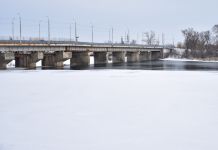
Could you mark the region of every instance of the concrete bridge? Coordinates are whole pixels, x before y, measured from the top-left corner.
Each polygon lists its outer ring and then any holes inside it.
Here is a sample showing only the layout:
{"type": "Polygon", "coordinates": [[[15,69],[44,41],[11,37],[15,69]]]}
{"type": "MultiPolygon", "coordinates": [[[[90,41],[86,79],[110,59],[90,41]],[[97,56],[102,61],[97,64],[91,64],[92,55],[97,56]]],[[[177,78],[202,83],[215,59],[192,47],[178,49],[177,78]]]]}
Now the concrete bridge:
{"type": "Polygon", "coordinates": [[[13,60],[15,60],[15,67],[18,67],[31,69],[36,68],[36,63],[42,59],[42,67],[44,68],[48,67],[57,68],[62,68],[64,61],[70,59],[70,64],[71,68],[84,67],[89,66],[90,60],[90,55],[94,55],[94,65],[103,65],[108,63],[108,54],[112,54],[112,63],[124,63],[127,56],[127,62],[134,62],[152,60],[157,60],[162,58],[163,54],[163,46],[156,46],[134,45],[98,43],[73,42],[55,41],[23,41],[20,43],[17,41],[0,41],[0,68],[3,69],[7,68],[7,64],[13,60]]]}

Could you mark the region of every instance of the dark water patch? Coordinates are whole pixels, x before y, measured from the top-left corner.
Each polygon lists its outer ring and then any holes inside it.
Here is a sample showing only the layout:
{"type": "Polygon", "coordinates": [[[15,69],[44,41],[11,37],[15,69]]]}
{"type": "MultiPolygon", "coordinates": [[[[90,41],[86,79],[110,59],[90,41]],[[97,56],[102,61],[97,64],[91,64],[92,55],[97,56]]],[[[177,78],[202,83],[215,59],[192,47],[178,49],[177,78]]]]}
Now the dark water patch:
{"type": "MultiPolygon", "coordinates": [[[[218,71],[218,62],[209,62],[181,61],[174,61],[161,60],[157,61],[148,61],[132,63],[122,63],[114,64],[110,63],[106,64],[94,65],[86,66],[70,67],[70,65],[65,65],[63,69],[49,68],[44,68],[38,67],[35,69],[40,70],[104,70],[108,69],[127,70],[172,70],[191,71],[218,71]]],[[[21,68],[10,68],[6,70],[21,70],[21,68]]],[[[27,70],[29,69],[24,69],[23,67],[23,70],[27,70]]]]}
{"type": "Polygon", "coordinates": [[[196,70],[205,70],[205,71],[209,70],[214,71],[218,71],[218,62],[202,62],[184,61],[166,61],[161,60],[157,61],[148,61],[133,63],[114,64],[108,64],[105,66],[95,66],[92,65],[88,68],[91,69],[112,69],[127,70],[125,69],[132,70],[191,70],[189,71],[196,70]]]}

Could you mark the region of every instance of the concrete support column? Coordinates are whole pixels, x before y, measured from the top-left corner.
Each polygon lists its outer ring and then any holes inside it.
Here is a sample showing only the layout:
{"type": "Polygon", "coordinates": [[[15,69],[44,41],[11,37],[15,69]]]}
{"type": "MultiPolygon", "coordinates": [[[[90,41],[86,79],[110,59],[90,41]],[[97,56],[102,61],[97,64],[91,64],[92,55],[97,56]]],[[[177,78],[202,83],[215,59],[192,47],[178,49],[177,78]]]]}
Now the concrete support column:
{"type": "Polygon", "coordinates": [[[162,52],[160,51],[152,51],[151,54],[151,60],[158,60],[162,58],[162,52]]]}
{"type": "Polygon", "coordinates": [[[71,52],[67,52],[59,51],[61,52],[57,52],[44,54],[44,59],[42,61],[42,67],[57,68],[63,68],[64,66],[64,61],[65,61],[72,58],[72,54],[71,52]]]}
{"type": "Polygon", "coordinates": [[[28,69],[36,68],[36,63],[41,60],[42,60],[44,55],[43,56],[43,52],[30,52],[32,53],[24,54],[16,54],[15,59],[15,67],[30,68],[28,69]]]}
{"type": "Polygon", "coordinates": [[[14,53],[10,52],[6,52],[8,53],[0,53],[0,69],[6,69],[7,68],[7,64],[11,62],[11,61],[15,59],[15,57],[14,53]]]}
{"type": "Polygon", "coordinates": [[[70,64],[71,68],[83,68],[88,67],[90,63],[90,59],[89,52],[74,52],[73,51],[71,60],[70,64]]]}
{"type": "Polygon", "coordinates": [[[125,52],[112,52],[112,62],[115,63],[124,63],[125,61],[125,52]]]}
{"type": "Polygon", "coordinates": [[[127,54],[127,62],[138,62],[139,60],[139,52],[137,51],[135,52],[127,52],[126,56],[127,54]]]}
{"type": "Polygon", "coordinates": [[[164,49],[165,48],[161,49],[160,53],[161,51],[161,59],[164,59],[164,49]]]}
{"type": "Polygon", "coordinates": [[[141,51],[139,57],[139,61],[144,61],[151,60],[151,53],[147,51],[141,51]]]}
{"type": "Polygon", "coordinates": [[[94,65],[106,65],[108,63],[107,52],[94,52],[94,65]]]}

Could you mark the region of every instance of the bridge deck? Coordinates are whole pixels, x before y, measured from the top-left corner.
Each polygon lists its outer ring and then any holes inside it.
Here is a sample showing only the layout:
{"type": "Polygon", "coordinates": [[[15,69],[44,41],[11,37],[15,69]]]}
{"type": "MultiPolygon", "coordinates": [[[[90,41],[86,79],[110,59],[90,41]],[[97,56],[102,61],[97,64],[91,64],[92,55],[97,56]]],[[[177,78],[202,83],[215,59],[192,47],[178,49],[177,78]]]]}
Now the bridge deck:
{"type": "Polygon", "coordinates": [[[163,46],[155,46],[157,45],[151,46],[142,45],[120,44],[100,43],[95,43],[77,42],[69,42],[51,41],[49,44],[45,42],[39,42],[41,41],[36,42],[26,41],[22,41],[22,44],[17,41],[0,41],[0,52],[14,52],[21,51],[19,52],[39,51],[45,52],[60,51],[67,51],[71,52],[75,51],[79,51],[102,52],[100,51],[105,52],[124,51],[161,51],[163,48],[163,46]]]}

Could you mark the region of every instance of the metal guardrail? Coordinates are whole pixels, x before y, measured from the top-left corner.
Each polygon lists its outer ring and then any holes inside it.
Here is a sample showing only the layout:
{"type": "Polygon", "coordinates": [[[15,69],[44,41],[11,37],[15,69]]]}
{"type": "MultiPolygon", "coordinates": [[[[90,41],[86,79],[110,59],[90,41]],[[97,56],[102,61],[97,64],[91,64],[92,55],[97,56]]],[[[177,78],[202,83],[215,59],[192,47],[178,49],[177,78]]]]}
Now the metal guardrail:
{"type": "Polygon", "coordinates": [[[15,40],[0,40],[0,46],[29,46],[27,45],[35,46],[33,45],[40,46],[38,45],[47,46],[45,45],[50,46],[81,46],[98,47],[122,47],[135,48],[133,47],[142,48],[157,48],[155,49],[161,48],[172,49],[175,47],[171,45],[164,46],[162,45],[150,45],[134,44],[130,44],[112,43],[98,43],[84,42],[66,41],[57,41],[35,40],[21,40],[23,41],[15,40]]]}

